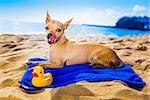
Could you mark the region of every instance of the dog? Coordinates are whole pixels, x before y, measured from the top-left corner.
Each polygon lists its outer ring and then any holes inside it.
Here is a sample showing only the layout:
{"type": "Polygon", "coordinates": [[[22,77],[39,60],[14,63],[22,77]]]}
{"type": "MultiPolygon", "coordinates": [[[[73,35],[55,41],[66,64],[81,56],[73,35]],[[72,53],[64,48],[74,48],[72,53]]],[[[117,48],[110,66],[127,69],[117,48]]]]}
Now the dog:
{"type": "Polygon", "coordinates": [[[89,43],[80,43],[73,42],[68,40],[65,35],[65,31],[71,22],[72,20],[72,18],[64,23],[64,24],[56,20],[52,20],[47,10],[46,15],[46,19],[45,21],[46,25],[45,27],[47,35],[48,42],[50,46],[50,50],[49,48],[50,54],[50,61],[46,62],[33,62],[31,63],[37,64],[43,67],[56,68],[62,68],[63,66],[75,64],[81,64],[90,63],[93,68],[98,67],[102,67],[107,68],[112,67],[114,68],[123,66],[123,62],[121,60],[113,50],[105,46],[99,44],[89,43]]]}

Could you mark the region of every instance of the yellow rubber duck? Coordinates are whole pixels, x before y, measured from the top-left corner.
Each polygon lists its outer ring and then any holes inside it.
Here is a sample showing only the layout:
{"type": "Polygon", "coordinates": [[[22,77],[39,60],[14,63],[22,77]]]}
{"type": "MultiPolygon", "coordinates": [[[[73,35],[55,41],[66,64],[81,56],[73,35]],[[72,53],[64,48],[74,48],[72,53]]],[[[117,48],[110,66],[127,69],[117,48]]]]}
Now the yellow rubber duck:
{"type": "Polygon", "coordinates": [[[35,66],[35,67],[31,69],[33,69],[32,76],[33,76],[32,81],[32,85],[36,87],[44,87],[49,85],[53,82],[53,78],[51,74],[52,73],[48,73],[44,74],[44,69],[40,66],[35,66]]]}

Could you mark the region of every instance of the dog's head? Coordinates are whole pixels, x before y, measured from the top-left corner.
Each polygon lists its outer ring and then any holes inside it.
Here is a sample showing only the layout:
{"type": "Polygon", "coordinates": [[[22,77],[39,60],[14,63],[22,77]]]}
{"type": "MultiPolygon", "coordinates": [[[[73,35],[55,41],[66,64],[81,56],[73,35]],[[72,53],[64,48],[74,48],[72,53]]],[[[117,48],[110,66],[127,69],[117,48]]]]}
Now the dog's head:
{"type": "Polygon", "coordinates": [[[67,28],[71,22],[73,18],[72,18],[66,22],[64,23],[60,22],[56,20],[52,20],[47,10],[46,15],[46,21],[45,19],[46,26],[45,27],[47,35],[49,45],[50,44],[52,44],[60,40],[61,37],[63,36],[64,32],[67,28]]]}

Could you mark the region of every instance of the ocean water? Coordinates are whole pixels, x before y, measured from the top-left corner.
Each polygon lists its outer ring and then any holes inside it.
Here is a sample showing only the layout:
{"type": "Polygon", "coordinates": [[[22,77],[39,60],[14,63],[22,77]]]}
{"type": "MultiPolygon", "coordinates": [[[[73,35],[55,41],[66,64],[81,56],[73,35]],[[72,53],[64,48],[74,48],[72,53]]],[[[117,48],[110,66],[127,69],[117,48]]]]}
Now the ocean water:
{"type": "MultiPolygon", "coordinates": [[[[82,35],[95,36],[111,37],[126,36],[133,36],[137,35],[150,34],[150,31],[133,30],[129,29],[114,28],[98,26],[79,25],[70,25],[66,31],[66,34],[69,36],[77,36],[77,37],[82,35]]],[[[44,25],[46,24],[42,23],[25,22],[18,22],[10,21],[2,20],[4,21],[0,21],[0,34],[6,33],[21,34],[37,34],[42,33],[43,35],[45,31],[45,27],[44,25]]]]}
{"type": "Polygon", "coordinates": [[[100,26],[96,26],[80,25],[72,25],[72,27],[71,25],[67,31],[67,33],[81,35],[85,34],[90,35],[95,35],[106,36],[111,37],[111,36],[115,37],[122,36],[133,36],[137,35],[150,34],[150,31],[134,30],[128,29],[116,28],[106,27],[100,26]]]}

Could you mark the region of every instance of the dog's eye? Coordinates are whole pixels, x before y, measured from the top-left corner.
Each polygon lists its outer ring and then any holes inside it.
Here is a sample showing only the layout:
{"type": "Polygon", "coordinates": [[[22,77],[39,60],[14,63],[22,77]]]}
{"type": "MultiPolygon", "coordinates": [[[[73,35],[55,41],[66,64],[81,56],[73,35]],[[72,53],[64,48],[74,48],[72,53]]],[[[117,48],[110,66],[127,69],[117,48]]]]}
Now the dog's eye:
{"type": "Polygon", "coordinates": [[[48,28],[50,27],[45,27],[46,30],[50,29],[48,28]]]}
{"type": "Polygon", "coordinates": [[[60,29],[56,29],[56,32],[60,32],[62,30],[60,29]]]}

